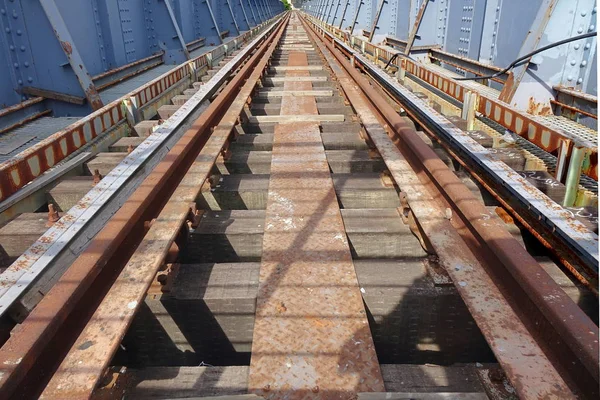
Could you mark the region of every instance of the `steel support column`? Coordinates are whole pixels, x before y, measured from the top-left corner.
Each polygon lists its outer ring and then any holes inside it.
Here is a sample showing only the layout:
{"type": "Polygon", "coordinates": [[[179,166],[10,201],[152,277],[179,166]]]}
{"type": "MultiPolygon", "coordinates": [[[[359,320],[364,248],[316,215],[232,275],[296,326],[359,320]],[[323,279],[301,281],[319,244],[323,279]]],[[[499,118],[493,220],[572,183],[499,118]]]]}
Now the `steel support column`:
{"type": "Polygon", "coordinates": [[[249,30],[251,28],[250,24],[250,20],[248,18],[248,14],[246,14],[246,8],[244,7],[244,3],[242,0],[238,0],[240,4],[240,8],[242,9],[242,14],[244,17],[244,21],[246,21],[246,24],[248,27],[249,30]]]}
{"type": "Polygon", "coordinates": [[[225,4],[226,3],[233,22],[233,24],[236,30],[236,35],[240,35],[240,31],[239,26],[237,22],[229,0],[225,0],[225,4]]]}
{"type": "Polygon", "coordinates": [[[328,4],[327,13],[324,20],[327,24],[328,23],[334,4],[336,0],[328,0],[331,2],[328,4]]]}
{"type": "Polygon", "coordinates": [[[346,0],[346,2],[341,16],[340,21],[338,28],[339,29],[343,29],[342,26],[345,20],[345,15],[346,17],[347,10],[350,4],[350,0],[346,0]]]}
{"type": "Polygon", "coordinates": [[[72,70],[75,74],[84,93],[92,109],[96,110],[103,107],[103,103],[97,90],[79,52],[76,47],[67,27],[54,0],[40,0],[40,3],[67,58],[72,70]]]}
{"type": "Polygon", "coordinates": [[[177,38],[181,47],[183,53],[186,60],[190,60],[190,55],[187,49],[187,47],[174,13],[170,0],[165,0],[164,2],[171,21],[175,30],[177,38]]]}
{"type": "Polygon", "coordinates": [[[413,46],[424,14],[428,4],[430,0],[424,0],[420,7],[414,24],[409,36],[406,47],[404,53],[405,55],[409,55],[411,50],[413,46]]]}
{"type": "Polygon", "coordinates": [[[209,13],[214,25],[214,29],[216,30],[220,43],[223,43],[223,39],[221,33],[221,32],[216,21],[214,14],[212,10],[212,7],[209,0],[204,0],[204,2],[207,6],[209,13]]]}
{"type": "Polygon", "coordinates": [[[341,4],[341,0],[338,0],[336,5],[335,9],[331,23],[331,25],[334,25],[335,23],[336,17],[337,19],[337,14],[339,10],[339,8],[341,4]]]}
{"type": "MultiPolygon", "coordinates": [[[[368,41],[371,42],[375,34],[375,32],[378,28],[377,26],[379,21],[380,15],[384,5],[385,4],[387,3],[387,0],[381,0],[379,4],[377,12],[373,21],[369,35],[368,41]]],[[[426,4],[428,0],[425,0],[424,4],[426,4]]]]}
{"type": "Polygon", "coordinates": [[[355,26],[356,26],[360,11],[364,2],[363,0],[359,0],[358,2],[356,11],[353,20],[352,24],[350,28],[350,34],[352,35],[354,31],[355,26]]]}
{"type": "Polygon", "coordinates": [[[255,13],[254,12],[254,8],[252,5],[252,0],[239,0],[242,2],[247,1],[248,3],[248,9],[250,9],[250,15],[252,15],[252,19],[254,22],[254,26],[255,26],[263,22],[258,19],[257,18],[255,13]]]}
{"type": "MultiPolygon", "coordinates": [[[[519,56],[529,53],[539,47],[539,45],[545,30],[559,0],[545,0],[540,7],[527,36],[519,51],[519,56]]],[[[511,103],[516,92],[530,64],[531,58],[526,61],[512,70],[512,71],[500,94],[499,99],[508,103],[511,103]]]]}

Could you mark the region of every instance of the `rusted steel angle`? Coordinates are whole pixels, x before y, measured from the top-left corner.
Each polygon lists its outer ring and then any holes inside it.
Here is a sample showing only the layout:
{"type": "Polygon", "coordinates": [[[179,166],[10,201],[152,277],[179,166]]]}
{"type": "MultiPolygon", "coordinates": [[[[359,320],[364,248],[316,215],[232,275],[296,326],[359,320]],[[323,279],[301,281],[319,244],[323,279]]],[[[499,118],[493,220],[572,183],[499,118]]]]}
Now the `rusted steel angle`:
{"type": "MultiPolygon", "coordinates": [[[[37,385],[39,377],[28,376],[33,368],[50,362],[50,368],[55,368],[61,359],[43,360],[38,358],[49,346],[57,349],[71,344],[66,340],[75,340],[55,336],[65,321],[78,321],[78,315],[74,311],[78,303],[83,302],[86,293],[93,287],[107,283],[96,278],[105,276],[104,269],[118,268],[114,265],[122,262],[121,255],[129,252],[128,247],[138,243],[132,238],[143,225],[144,221],[152,218],[166,199],[160,197],[173,190],[179,180],[177,172],[190,166],[208,136],[204,133],[218,121],[235,94],[231,91],[219,95],[183,135],[177,143],[156,166],[95,237],[85,251],[67,270],[54,287],[42,300],[23,323],[15,328],[11,337],[0,350],[0,398],[8,398],[24,380],[33,379],[37,385]],[[125,244],[126,239],[131,241],[125,244]]],[[[42,237],[48,257],[56,253],[52,246],[68,246],[68,241],[59,239],[53,232],[64,224],[73,224],[73,218],[66,218],[68,213],[42,237]]],[[[248,56],[274,27],[273,26],[240,53],[240,57],[248,56]]],[[[243,77],[238,74],[232,81],[234,85],[239,83],[243,77]]],[[[96,208],[101,205],[102,198],[99,194],[95,199],[96,208]]],[[[160,137],[161,129],[172,129],[162,126],[152,137],[160,137]]],[[[77,232],[78,225],[74,224],[69,229],[73,233],[77,232]]],[[[43,263],[44,259],[37,253],[38,262],[43,263]]],[[[236,65],[240,58],[235,58],[231,63],[236,65]]],[[[215,83],[221,79],[215,74],[215,83]]],[[[96,188],[106,181],[106,176],[96,188]]],[[[210,82],[203,86],[212,87],[210,82]]],[[[72,209],[82,211],[77,206],[72,209]]],[[[67,332],[72,335],[78,332],[67,332]]]]}
{"type": "MultiPolygon", "coordinates": [[[[313,122],[293,122],[276,125],[275,129],[262,255],[249,377],[249,390],[268,399],[353,398],[360,392],[385,390],[359,287],[318,124],[313,122]]],[[[282,96],[281,115],[318,114],[316,99],[310,96],[300,98],[282,96]]],[[[307,65],[306,51],[290,51],[288,65],[307,65]]],[[[311,90],[312,83],[286,81],[283,90],[311,90]]],[[[287,71],[286,76],[309,76],[309,71],[287,71]]]]}
{"type": "MultiPolygon", "coordinates": [[[[478,239],[494,253],[535,304],[580,361],[588,370],[592,377],[597,377],[598,365],[598,329],[591,321],[548,275],[496,220],[489,217],[487,210],[478,202],[464,185],[416,134],[413,129],[406,125],[390,105],[377,94],[361,76],[338,52],[334,51],[334,55],[359,85],[364,93],[374,106],[385,118],[390,127],[395,131],[404,151],[410,151],[413,162],[421,162],[421,168],[436,185],[453,208],[468,225],[478,239]]],[[[426,113],[436,113],[427,108],[426,113]]],[[[330,48],[329,40],[325,40],[326,45],[330,48]]],[[[464,290],[468,285],[458,289],[464,290]]]]}
{"type": "MultiPolygon", "coordinates": [[[[282,32],[285,21],[278,28],[257,50],[207,111],[224,116],[201,149],[199,154],[187,170],[166,204],[104,298],[81,334],[61,364],[43,393],[42,398],[62,399],[87,397],[91,394],[126,332],[150,285],[176,237],[180,232],[203,185],[230,135],[247,100],[261,76],[267,63],[267,58],[261,59],[265,54],[269,56],[282,32]],[[228,101],[216,101],[224,98],[228,101]]],[[[197,124],[192,130],[196,136],[201,136],[210,126],[197,124]]],[[[173,149],[176,153],[184,151],[186,144],[181,142],[173,149]]]]}

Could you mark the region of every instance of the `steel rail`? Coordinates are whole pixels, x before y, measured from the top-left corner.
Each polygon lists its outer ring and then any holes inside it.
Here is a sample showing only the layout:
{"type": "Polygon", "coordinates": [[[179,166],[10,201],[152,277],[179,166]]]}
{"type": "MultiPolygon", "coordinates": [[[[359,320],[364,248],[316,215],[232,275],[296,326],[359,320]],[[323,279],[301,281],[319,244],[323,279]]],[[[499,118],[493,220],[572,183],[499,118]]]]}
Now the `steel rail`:
{"type": "MultiPolygon", "coordinates": [[[[66,271],[24,322],[13,330],[11,337],[0,350],[0,398],[8,398],[27,381],[36,383],[31,390],[35,391],[51,371],[55,369],[91,314],[88,310],[93,310],[143,236],[144,222],[152,219],[166,203],[166,196],[174,190],[179,180],[178,173],[190,166],[206,140],[208,128],[216,123],[225,112],[232,96],[231,89],[221,93],[181,137],[175,145],[162,159],[94,238],[84,251],[66,271]]],[[[266,39],[262,35],[248,47],[248,54],[266,39]]],[[[218,82],[225,74],[218,72],[213,79],[218,82]]],[[[241,56],[231,61],[232,65],[240,65],[241,56]]],[[[228,85],[233,85],[241,79],[238,74],[228,85]]],[[[272,31],[278,24],[274,24],[267,32],[272,31]]],[[[30,393],[33,398],[40,393],[30,393]]]]}
{"type": "MultiPolygon", "coordinates": [[[[170,197],[145,236],[94,313],[92,317],[52,378],[41,397],[45,399],[81,398],[90,396],[123,338],[150,285],[173,243],[190,216],[191,208],[218,157],[231,134],[248,99],[261,77],[269,59],[277,44],[289,17],[284,17],[275,31],[262,44],[223,91],[188,132],[191,141],[182,141],[171,150],[176,154],[192,148],[188,153],[194,157],[192,163],[180,165],[170,179],[177,182],[177,187],[171,192],[170,197]],[[217,122],[216,116],[222,117],[214,130],[208,135],[204,134],[217,122]],[[202,138],[206,139],[201,148],[192,140],[202,138]]],[[[137,207],[137,199],[127,202],[125,206],[137,207]]]]}
{"type": "MultiPolygon", "coordinates": [[[[553,332],[536,332],[538,338],[545,334],[548,345],[544,350],[551,353],[554,359],[570,359],[581,363],[589,374],[585,376],[597,381],[598,373],[598,329],[594,324],[511,235],[496,220],[483,217],[488,212],[464,185],[447,167],[432,150],[418,137],[413,128],[408,127],[394,109],[367,83],[363,82],[362,89],[377,109],[385,116],[390,127],[397,131],[402,144],[413,153],[417,160],[421,160],[422,166],[467,226],[470,232],[483,248],[487,248],[489,252],[510,273],[502,275],[515,280],[526,298],[531,301],[537,310],[537,314],[528,316],[532,323],[528,327],[543,326],[553,332]],[[554,339],[565,344],[572,354],[564,355],[566,348],[558,348],[554,339]],[[539,324],[543,320],[547,320],[545,324],[539,324]]],[[[353,64],[364,66],[371,74],[375,68],[365,59],[323,29],[319,28],[324,36],[328,36],[327,45],[342,47],[345,53],[353,57],[353,64]]],[[[448,121],[444,124],[439,117],[439,122],[444,128],[453,130],[453,136],[460,137],[466,136],[461,130],[450,128],[448,121]]],[[[425,106],[421,113],[431,117],[437,115],[436,111],[425,106]]],[[[360,83],[363,77],[353,67],[349,72],[360,83]]],[[[332,52],[339,61],[343,59],[340,52],[332,52]]],[[[571,375],[573,379],[581,378],[582,372],[578,371],[579,377],[571,375]]],[[[406,91],[405,97],[413,96],[410,92],[406,91]]]]}
{"type": "Polygon", "coordinates": [[[375,66],[366,58],[324,29],[320,27],[348,56],[352,58],[370,74],[382,85],[386,87],[402,102],[409,111],[412,107],[416,113],[422,114],[423,121],[438,127],[438,134],[444,137],[461,148],[464,152],[474,158],[479,166],[484,169],[489,176],[494,178],[499,186],[505,187],[511,194],[534,213],[537,219],[548,227],[577,253],[581,260],[597,273],[599,260],[598,251],[598,235],[588,229],[583,223],[572,217],[571,213],[542,193],[524,178],[515,175],[514,171],[503,162],[495,160],[488,150],[479,145],[452,124],[444,117],[405,88],[399,85],[397,81],[375,66]],[[419,111],[427,109],[427,112],[419,111]]]}
{"type": "Polygon", "coordinates": [[[358,114],[362,124],[384,160],[389,171],[401,190],[401,196],[406,197],[411,210],[446,270],[450,276],[508,377],[523,399],[536,399],[559,393],[562,398],[572,398],[573,394],[507,302],[467,243],[452,225],[444,211],[446,206],[439,200],[443,194],[427,174],[415,172],[423,170],[422,160],[415,157],[400,145],[400,131],[413,130],[405,123],[402,128],[396,123],[392,132],[387,133],[383,125],[397,118],[386,109],[380,109],[376,98],[383,99],[375,93],[364,91],[369,84],[353,68],[348,61],[337,54],[330,43],[319,44],[338,80],[349,101],[358,114]],[[529,349],[526,357],[522,352],[523,347],[529,349]]]}

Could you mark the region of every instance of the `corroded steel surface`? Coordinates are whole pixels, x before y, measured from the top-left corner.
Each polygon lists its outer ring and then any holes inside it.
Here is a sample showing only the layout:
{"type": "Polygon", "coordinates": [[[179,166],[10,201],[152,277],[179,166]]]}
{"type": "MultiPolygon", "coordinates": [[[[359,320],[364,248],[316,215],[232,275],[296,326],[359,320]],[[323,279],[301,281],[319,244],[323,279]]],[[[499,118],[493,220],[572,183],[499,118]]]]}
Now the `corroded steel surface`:
{"type": "MultiPolygon", "coordinates": [[[[268,399],[352,399],[358,392],[383,391],[384,387],[335,192],[317,122],[280,123],[275,128],[258,297],[249,379],[249,390],[268,399]]],[[[281,114],[290,115],[318,113],[314,97],[301,97],[283,96],[281,114]]],[[[305,51],[290,51],[289,66],[307,65],[307,57],[305,51]]],[[[311,90],[311,82],[295,82],[285,81],[284,90],[311,90]]],[[[285,76],[309,76],[307,71],[288,71],[285,76]]],[[[291,25],[288,34],[292,32],[295,25],[291,25]]]]}
{"type": "MultiPolygon", "coordinates": [[[[572,399],[573,395],[561,377],[492,281],[481,264],[451,224],[444,211],[444,207],[431,193],[428,187],[419,177],[397,147],[398,141],[394,135],[388,135],[353,80],[334,60],[331,55],[325,55],[328,60],[351,104],[358,114],[365,129],[382,156],[392,176],[406,197],[412,211],[451,278],[513,385],[523,399],[549,398],[553,396],[572,399]]],[[[488,214],[488,219],[493,218],[488,214]]]]}
{"type": "MultiPolygon", "coordinates": [[[[267,41],[262,44],[200,119],[206,121],[207,115],[225,115],[214,130],[189,168],[180,168],[186,173],[128,262],[61,364],[43,393],[42,398],[62,399],[67,398],[86,398],[90,396],[120,344],[159,268],[164,262],[168,252],[190,213],[190,208],[198,196],[204,183],[229,137],[247,100],[259,79],[274,46],[267,41]]],[[[191,136],[202,136],[209,126],[197,122],[190,130],[191,136]]],[[[177,154],[195,146],[180,141],[173,149],[177,154]]],[[[281,25],[269,38],[275,41],[282,33],[281,25]]]]}
{"type": "MultiPolygon", "coordinates": [[[[569,157],[572,146],[589,149],[589,156],[581,172],[598,181],[598,145],[584,138],[578,137],[561,128],[548,123],[542,119],[520,111],[509,104],[491,97],[484,93],[479,93],[480,99],[478,104],[477,111],[508,129],[516,133],[548,152],[558,155],[561,143],[565,142],[569,157]]],[[[425,64],[408,59],[402,59],[402,65],[405,70],[462,103],[465,94],[469,89],[466,83],[456,81],[446,76],[441,75],[430,68],[425,64]]],[[[353,39],[354,47],[359,49],[363,43],[365,52],[387,62],[394,54],[383,47],[378,46],[357,37],[353,39]]],[[[343,30],[319,21],[314,21],[320,28],[328,31],[348,45],[352,42],[350,38],[343,30]]]]}
{"type": "MultiPolygon", "coordinates": [[[[478,239],[497,259],[519,284],[523,292],[538,309],[536,318],[545,318],[554,329],[554,333],[566,344],[571,352],[593,377],[598,377],[598,330],[594,324],[537,263],[512,237],[497,219],[485,217],[488,213],[484,206],[474,199],[473,195],[439,158],[398,115],[394,109],[374,91],[355,69],[347,67],[347,70],[386,120],[396,133],[406,157],[410,153],[413,166],[419,170],[424,169],[444,192],[444,195],[457,211],[478,239]]],[[[426,110],[428,117],[433,119],[447,129],[452,129],[455,137],[468,136],[463,132],[450,126],[449,122],[444,123],[435,110],[423,103],[419,103],[421,108],[426,110]]],[[[355,53],[354,57],[362,63],[368,62],[355,53]]],[[[334,52],[339,61],[348,64],[338,53],[334,52]]],[[[566,349],[555,349],[554,352],[561,353],[566,349]]],[[[494,170],[502,169],[499,164],[494,170]]],[[[539,325],[539,320],[531,323],[539,325]]],[[[469,146],[478,146],[476,142],[469,146]]],[[[481,147],[478,152],[485,151],[481,147]]],[[[550,346],[556,346],[555,342],[550,346]]],[[[484,290],[484,286],[479,287],[484,290]]]]}
{"type": "MultiPolygon", "coordinates": [[[[250,73],[251,67],[243,67],[230,82],[236,89],[222,92],[153,170],[132,195],[96,236],[84,252],[67,270],[57,283],[36,307],[25,321],[15,329],[14,334],[0,350],[0,398],[9,398],[25,381],[32,385],[39,384],[32,372],[41,364],[50,369],[57,367],[61,359],[56,356],[50,360],[41,358],[48,347],[52,347],[63,356],[73,338],[56,338],[65,321],[78,321],[82,316],[73,310],[82,303],[87,293],[107,282],[98,282],[98,276],[106,276],[105,269],[116,268],[114,263],[123,263],[123,257],[129,251],[127,246],[139,235],[139,226],[153,217],[164,200],[165,193],[171,193],[181,178],[177,172],[188,169],[204,142],[210,127],[215,125],[237,92],[237,88],[250,73]]],[[[68,222],[69,215],[65,215],[51,229],[57,229],[68,222]]],[[[55,237],[47,237],[48,246],[59,243],[55,237]]],[[[259,45],[264,38],[260,37],[250,47],[247,52],[259,45]]],[[[77,336],[78,331],[73,331],[68,327],[69,334],[77,336]]],[[[65,393],[58,393],[56,398],[64,398],[65,393]]],[[[253,60],[259,59],[261,53],[257,52],[253,60]]],[[[159,130],[167,129],[164,123],[159,130]]],[[[105,178],[96,188],[103,185],[105,178]]],[[[94,372],[99,366],[94,365],[94,372]]]]}

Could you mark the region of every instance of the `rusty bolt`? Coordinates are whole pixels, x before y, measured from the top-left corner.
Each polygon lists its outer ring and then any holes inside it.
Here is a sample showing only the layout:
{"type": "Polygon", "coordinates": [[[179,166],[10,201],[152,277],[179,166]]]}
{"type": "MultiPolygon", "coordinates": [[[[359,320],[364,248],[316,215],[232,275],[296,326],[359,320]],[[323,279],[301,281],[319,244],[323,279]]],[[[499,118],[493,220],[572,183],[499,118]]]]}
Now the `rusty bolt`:
{"type": "Polygon", "coordinates": [[[60,217],[59,216],[58,211],[53,207],[55,206],[51,203],[47,205],[49,210],[48,213],[48,220],[46,226],[47,227],[51,227],[54,223],[58,221],[60,217]]]}
{"type": "Polygon", "coordinates": [[[271,386],[268,384],[263,387],[263,391],[268,392],[271,390],[271,386]]]}
{"type": "Polygon", "coordinates": [[[317,386],[315,386],[311,389],[313,393],[318,393],[319,391],[319,387],[317,386]]]}
{"type": "Polygon", "coordinates": [[[498,368],[494,368],[489,370],[489,377],[492,382],[496,382],[501,383],[504,379],[504,374],[502,370],[498,368]]]}
{"type": "Polygon", "coordinates": [[[130,144],[127,149],[127,153],[130,154],[134,149],[132,145],[130,144]]]}
{"type": "Polygon", "coordinates": [[[167,283],[168,279],[168,275],[166,274],[160,274],[157,276],[157,280],[161,285],[165,285],[167,283]]]}
{"type": "Polygon", "coordinates": [[[103,177],[100,173],[98,169],[95,169],[93,175],[93,186],[97,185],[101,180],[103,177]]]}

